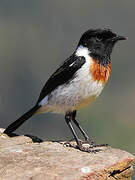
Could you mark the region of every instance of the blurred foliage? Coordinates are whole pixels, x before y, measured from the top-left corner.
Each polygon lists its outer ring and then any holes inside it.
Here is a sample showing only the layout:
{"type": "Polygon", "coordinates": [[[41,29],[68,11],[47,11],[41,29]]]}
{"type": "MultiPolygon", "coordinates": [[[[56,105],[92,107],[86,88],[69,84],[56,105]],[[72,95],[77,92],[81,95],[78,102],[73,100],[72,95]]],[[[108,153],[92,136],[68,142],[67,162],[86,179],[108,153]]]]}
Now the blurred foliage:
{"type": "MultiPolygon", "coordinates": [[[[114,49],[112,56],[113,67],[111,77],[102,94],[95,103],[78,112],[78,118],[83,126],[91,137],[99,143],[107,143],[115,147],[126,150],[134,154],[135,152],[135,145],[134,141],[135,131],[135,86],[134,79],[135,75],[134,44],[134,38],[135,26],[134,22],[135,10],[135,1],[129,0],[110,1],[104,0],[100,1],[96,0],[87,0],[83,1],[79,0],[72,1],[70,0],[66,1],[58,0],[57,1],[49,0],[44,1],[42,0],[20,0],[5,0],[0,2],[0,80],[1,84],[0,89],[0,127],[5,127],[12,122],[30,108],[36,101],[41,89],[46,81],[59,64],[73,52],[82,33],[92,27],[109,27],[118,33],[122,35],[128,36],[128,41],[124,41],[118,44],[114,49]]],[[[49,114],[40,115],[32,118],[16,131],[22,134],[27,133],[36,135],[45,139],[68,139],[72,137],[64,121],[64,115],[49,114]]]]}

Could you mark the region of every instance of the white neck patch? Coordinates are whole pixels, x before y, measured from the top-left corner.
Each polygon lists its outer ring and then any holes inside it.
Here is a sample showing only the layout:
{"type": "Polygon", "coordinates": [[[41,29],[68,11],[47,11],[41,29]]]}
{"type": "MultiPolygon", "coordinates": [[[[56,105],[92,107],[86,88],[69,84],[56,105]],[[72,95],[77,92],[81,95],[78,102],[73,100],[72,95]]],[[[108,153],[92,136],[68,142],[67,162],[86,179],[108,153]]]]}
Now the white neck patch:
{"type": "Polygon", "coordinates": [[[79,56],[84,56],[86,59],[89,55],[90,51],[89,52],[88,48],[85,47],[81,45],[77,48],[76,53],[76,55],[79,56]]]}
{"type": "Polygon", "coordinates": [[[88,50],[89,49],[85,47],[81,45],[81,46],[78,47],[76,51],[76,56],[81,56],[85,57],[86,62],[89,64],[90,62],[90,58],[91,58],[89,54],[91,52],[88,50]]]}

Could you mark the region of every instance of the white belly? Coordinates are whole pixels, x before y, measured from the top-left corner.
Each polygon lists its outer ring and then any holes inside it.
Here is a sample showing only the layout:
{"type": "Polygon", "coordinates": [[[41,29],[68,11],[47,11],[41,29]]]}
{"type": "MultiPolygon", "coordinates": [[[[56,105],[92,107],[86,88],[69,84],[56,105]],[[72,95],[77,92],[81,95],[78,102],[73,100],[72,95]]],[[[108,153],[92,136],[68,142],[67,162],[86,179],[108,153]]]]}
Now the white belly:
{"type": "Polygon", "coordinates": [[[48,100],[47,107],[48,109],[49,107],[49,111],[56,112],[63,112],[75,110],[79,109],[87,105],[93,101],[96,97],[98,97],[101,92],[103,88],[103,85],[100,81],[99,83],[95,82],[91,79],[91,81],[89,78],[83,79],[76,78],[69,84],[60,86],[55,90],[52,92],[48,100]]]}

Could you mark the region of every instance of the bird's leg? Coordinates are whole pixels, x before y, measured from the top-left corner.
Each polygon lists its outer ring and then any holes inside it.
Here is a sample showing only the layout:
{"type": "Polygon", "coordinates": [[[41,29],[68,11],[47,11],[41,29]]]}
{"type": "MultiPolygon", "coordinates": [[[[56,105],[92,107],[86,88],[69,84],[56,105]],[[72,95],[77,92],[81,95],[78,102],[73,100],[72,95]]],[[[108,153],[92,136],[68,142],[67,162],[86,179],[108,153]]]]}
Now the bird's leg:
{"type": "Polygon", "coordinates": [[[87,142],[92,145],[94,144],[93,139],[92,141],[83,129],[75,118],[76,118],[76,111],[73,111],[72,114],[72,120],[78,128],[84,137],[85,139],[85,144],[87,142]]]}
{"type": "Polygon", "coordinates": [[[69,143],[64,143],[67,145],[71,147],[77,148],[82,151],[84,152],[95,153],[101,151],[101,149],[92,149],[93,147],[97,147],[101,146],[99,145],[94,144],[94,142],[89,140],[89,137],[88,136],[84,131],[79,124],[75,119],[76,112],[68,112],[67,114],[66,112],[65,118],[66,122],[70,129],[72,133],[77,144],[77,146],[75,146],[69,143]],[[78,138],[76,133],[71,123],[72,120],[80,130],[85,138],[86,138],[87,141],[82,141],[78,138]],[[87,147],[83,146],[83,144],[86,144],[87,143],[91,146],[87,147]]]}
{"type": "Polygon", "coordinates": [[[81,143],[78,137],[77,136],[77,135],[71,123],[72,119],[72,114],[73,113],[69,112],[67,114],[66,112],[65,119],[65,120],[73,135],[78,146],[81,146],[81,143]]]}
{"type": "Polygon", "coordinates": [[[94,147],[108,146],[108,144],[97,144],[90,138],[89,137],[85,132],[78,122],[75,118],[76,118],[76,111],[73,111],[72,114],[72,120],[78,128],[84,137],[85,139],[84,143],[83,141],[82,140],[82,144],[85,143],[88,143],[92,149],[93,146],[94,147]]]}
{"type": "MultiPolygon", "coordinates": [[[[84,147],[82,141],[80,140],[79,139],[77,136],[75,131],[71,123],[71,122],[73,119],[73,117],[72,112],[68,112],[70,113],[66,113],[65,118],[66,122],[70,129],[76,141],[77,145],[78,146],[75,146],[69,143],[68,144],[70,147],[78,148],[80,150],[84,152],[95,153],[96,153],[102,150],[98,149],[92,149],[88,147],[84,147]]],[[[67,143],[65,144],[67,145],[67,143]]]]}

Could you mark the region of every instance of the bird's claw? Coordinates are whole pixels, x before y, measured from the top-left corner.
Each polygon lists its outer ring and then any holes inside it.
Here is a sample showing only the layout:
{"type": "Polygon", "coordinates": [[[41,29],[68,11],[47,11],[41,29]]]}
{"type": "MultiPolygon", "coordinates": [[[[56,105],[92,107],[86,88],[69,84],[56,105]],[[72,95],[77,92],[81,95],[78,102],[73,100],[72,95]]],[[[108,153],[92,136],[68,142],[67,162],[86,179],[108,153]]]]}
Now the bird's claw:
{"type": "Polygon", "coordinates": [[[64,143],[64,146],[69,147],[77,148],[78,149],[84,152],[92,153],[96,153],[102,151],[102,149],[99,149],[101,147],[107,147],[110,145],[106,144],[97,144],[92,141],[85,141],[79,140],[79,144],[77,145],[73,142],[69,141],[64,143]],[[98,149],[97,149],[95,148],[100,147],[98,149]]]}

